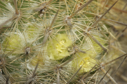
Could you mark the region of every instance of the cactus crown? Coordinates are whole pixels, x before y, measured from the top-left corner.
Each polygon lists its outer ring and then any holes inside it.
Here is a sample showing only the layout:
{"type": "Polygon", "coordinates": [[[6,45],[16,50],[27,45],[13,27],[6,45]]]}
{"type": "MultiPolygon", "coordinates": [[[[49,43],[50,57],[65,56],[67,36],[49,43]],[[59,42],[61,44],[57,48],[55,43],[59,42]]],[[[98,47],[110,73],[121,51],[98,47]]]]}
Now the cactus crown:
{"type": "MultiPolygon", "coordinates": [[[[109,24],[104,24],[107,22],[106,18],[110,18],[110,13],[107,12],[111,11],[111,13],[113,8],[118,1],[112,0],[113,2],[111,6],[107,7],[102,5],[103,0],[2,0],[0,3],[0,30],[2,30],[0,40],[1,38],[1,46],[0,67],[1,72],[2,70],[1,76],[0,83],[6,84],[15,83],[13,84],[22,83],[31,84],[35,83],[40,84],[40,83],[49,84],[53,83],[56,84],[66,84],[64,83],[71,84],[83,83],[91,84],[94,80],[95,84],[101,81],[102,73],[106,74],[109,73],[105,71],[109,69],[106,65],[112,66],[112,63],[116,61],[119,58],[126,56],[125,52],[121,50],[119,43],[115,35],[116,33],[110,28],[109,24]],[[99,72],[101,73],[96,79],[99,72]],[[99,70],[103,71],[101,72],[99,70]]],[[[113,82],[116,83],[114,79],[111,78],[109,74],[108,75],[109,79],[113,82]]]]}

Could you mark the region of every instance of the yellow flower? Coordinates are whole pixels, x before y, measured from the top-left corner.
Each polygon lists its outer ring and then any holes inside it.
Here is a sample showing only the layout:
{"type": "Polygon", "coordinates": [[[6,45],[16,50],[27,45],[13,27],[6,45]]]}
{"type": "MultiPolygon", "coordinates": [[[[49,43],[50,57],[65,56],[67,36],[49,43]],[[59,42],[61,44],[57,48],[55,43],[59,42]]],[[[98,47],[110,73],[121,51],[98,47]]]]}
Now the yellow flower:
{"type": "Polygon", "coordinates": [[[87,72],[91,70],[92,68],[93,67],[94,67],[97,62],[94,58],[90,57],[90,53],[85,53],[87,54],[83,53],[79,53],[81,52],[77,53],[76,54],[77,57],[72,61],[72,67],[75,68],[76,72],[80,67],[82,67],[79,72],[80,73],[87,72]]]}
{"type": "Polygon", "coordinates": [[[60,34],[56,35],[54,39],[50,40],[48,43],[47,51],[50,58],[50,59],[55,60],[59,60],[70,55],[70,53],[68,51],[68,47],[72,45],[72,41],[70,40],[66,34],[60,34]]]}
{"type": "Polygon", "coordinates": [[[91,70],[93,66],[94,67],[96,63],[96,59],[95,61],[94,59],[90,57],[86,57],[84,58],[79,62],[79,66],[82,66],[82,70],[81,68],[80,72],[87,72],[91,70]]]}
{"type": "MultiPolygon", "coordinates": [[[[98,59],[97,58],[99,55],[103,50],[95,41],[88,37],[84,40],[86,40],[83,45],[81,49],[82,50],[86,52],[86,53],[77,52],[75,55],[76,55],[76,57],[72,62],[72,67],[77,69],[74,69],[77,71],[82,65],[81,71],[80,69],[79,73],[87,72],[91,70],[95,65],[96,64],[97,64],[98,59]]],[[[95,39],[98,40],[98,41],[101,45],[105,47],[106,40],[98,36],[94,36],[95,39]]]]}
{"type": "Polygon", "coordinates": [[[21,35],[17,33],[9,33],[11,34],[7,37],[6,37],[2,43],[2,47],[3,51],[11,51],[16,50],[14,51],[22,49],[24,45],[24,41],[21,35]]]}

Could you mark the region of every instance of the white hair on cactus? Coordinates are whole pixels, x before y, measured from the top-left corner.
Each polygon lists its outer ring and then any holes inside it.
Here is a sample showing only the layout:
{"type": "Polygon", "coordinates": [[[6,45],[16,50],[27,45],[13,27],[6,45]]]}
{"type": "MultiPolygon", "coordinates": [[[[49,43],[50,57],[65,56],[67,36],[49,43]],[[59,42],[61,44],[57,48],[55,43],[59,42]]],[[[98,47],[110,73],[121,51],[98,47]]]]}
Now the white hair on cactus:
{"type": "MultiPolygon", "coordinates": [[[[6,21],[11,18],[12,18],[15,13],[15,9],[13,7],[10,3],[7,3],[5,8],[9,10],[8,11],[6,10],[5,9],[6,12],[3,11],[3,15],[0,17],[1,19],[0,20],[0,24],[4,23],[6,21]]],[[[8,26],[10,26],[12,22],[12,21],[11,21],[6,24],[8,26]]]]}

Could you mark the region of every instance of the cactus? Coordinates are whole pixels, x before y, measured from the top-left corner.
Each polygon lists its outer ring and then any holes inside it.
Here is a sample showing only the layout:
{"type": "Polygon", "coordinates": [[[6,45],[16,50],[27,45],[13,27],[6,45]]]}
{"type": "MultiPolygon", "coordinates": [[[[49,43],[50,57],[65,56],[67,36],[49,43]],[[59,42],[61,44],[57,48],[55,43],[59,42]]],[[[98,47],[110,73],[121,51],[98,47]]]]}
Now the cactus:
{"type": "Polygon", "coordinates": [[[108,82],[117,84],[116,80],[111,76],[114,70],[119,68],[123,62],[123,60],[118,63],[117,60],[123,58],[127,56],[126,52],[122,50],[121,46],[118,39],[119,39],[121,35],[126,29],[126,27],[123,31],[123,26],[126,26],[125,21],[127,20],[123,19],[117,20],[115,16],[119,16],[119,11],[121,11],[125,14],[121,15],[121,17],[126,15],[126,13],[126,11],[122,11],[122,7],[120,3],[124,4],[124,1],[112,0],[107,2],[102,0],[0,0],[0,27],[1,33],[0,31],[1,38],[0,36],[1,42],[0,70],[1,70],[0,77],[0,83],[3,84],[91,84],[95,83],[99,84],[108,82]],[[112,26],[116,29],[119,29],[119,32],[113,31],[112,26]],[[116,4],[121,7],[120,9],[116,8],[116,4]],[[115,66],[121,63],[118,67],[115,66]],[[108,5],[105,3],[109,3],[108,5]]]}

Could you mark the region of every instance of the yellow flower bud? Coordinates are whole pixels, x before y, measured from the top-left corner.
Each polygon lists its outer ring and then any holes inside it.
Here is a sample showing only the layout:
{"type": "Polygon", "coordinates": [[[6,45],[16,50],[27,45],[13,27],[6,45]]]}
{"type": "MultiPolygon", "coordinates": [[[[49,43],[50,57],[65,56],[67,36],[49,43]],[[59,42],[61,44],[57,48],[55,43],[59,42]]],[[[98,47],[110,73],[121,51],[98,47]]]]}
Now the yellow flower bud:
{"type": "Polygon", "coordinates": [[[37,27],[33,25],[29,24],[26,25],[29,25],[25,28],[25,32],[24,32],[27,42],[30,42],[36,40],[39,35],[40,31],[41,30],[37,27]]]}
{"type": "Polygon", "coordinates": [[[24,45],[24,41],[22,36],[18,33],[10,33],[8,37],[6,37],[2,43],[2,47],[3,51],[11,51],[16,50],[14,51],[18,50],[21,50],[22,49],[24,45]]]}
{"type": "MultiPolygon", "coordinates": [[[[98,54],[102,52],[103,50],[95,41],[91,39],[93,46],[97,53],[98,54]]],[[[105,44],[108,42],[106,40],[98,36],[94,36],[94,37],[101,45],[105,47],[105,44]]]]}
{"type": "Polygon", "coordinates": [[[28,67],[30,69],[35,69],[35,68],[37,65],[38,63],[38,69],[42,69],[44,64],[44,58],[41,56],[36,56],[34,57],[29,60],[28,67]]]}

